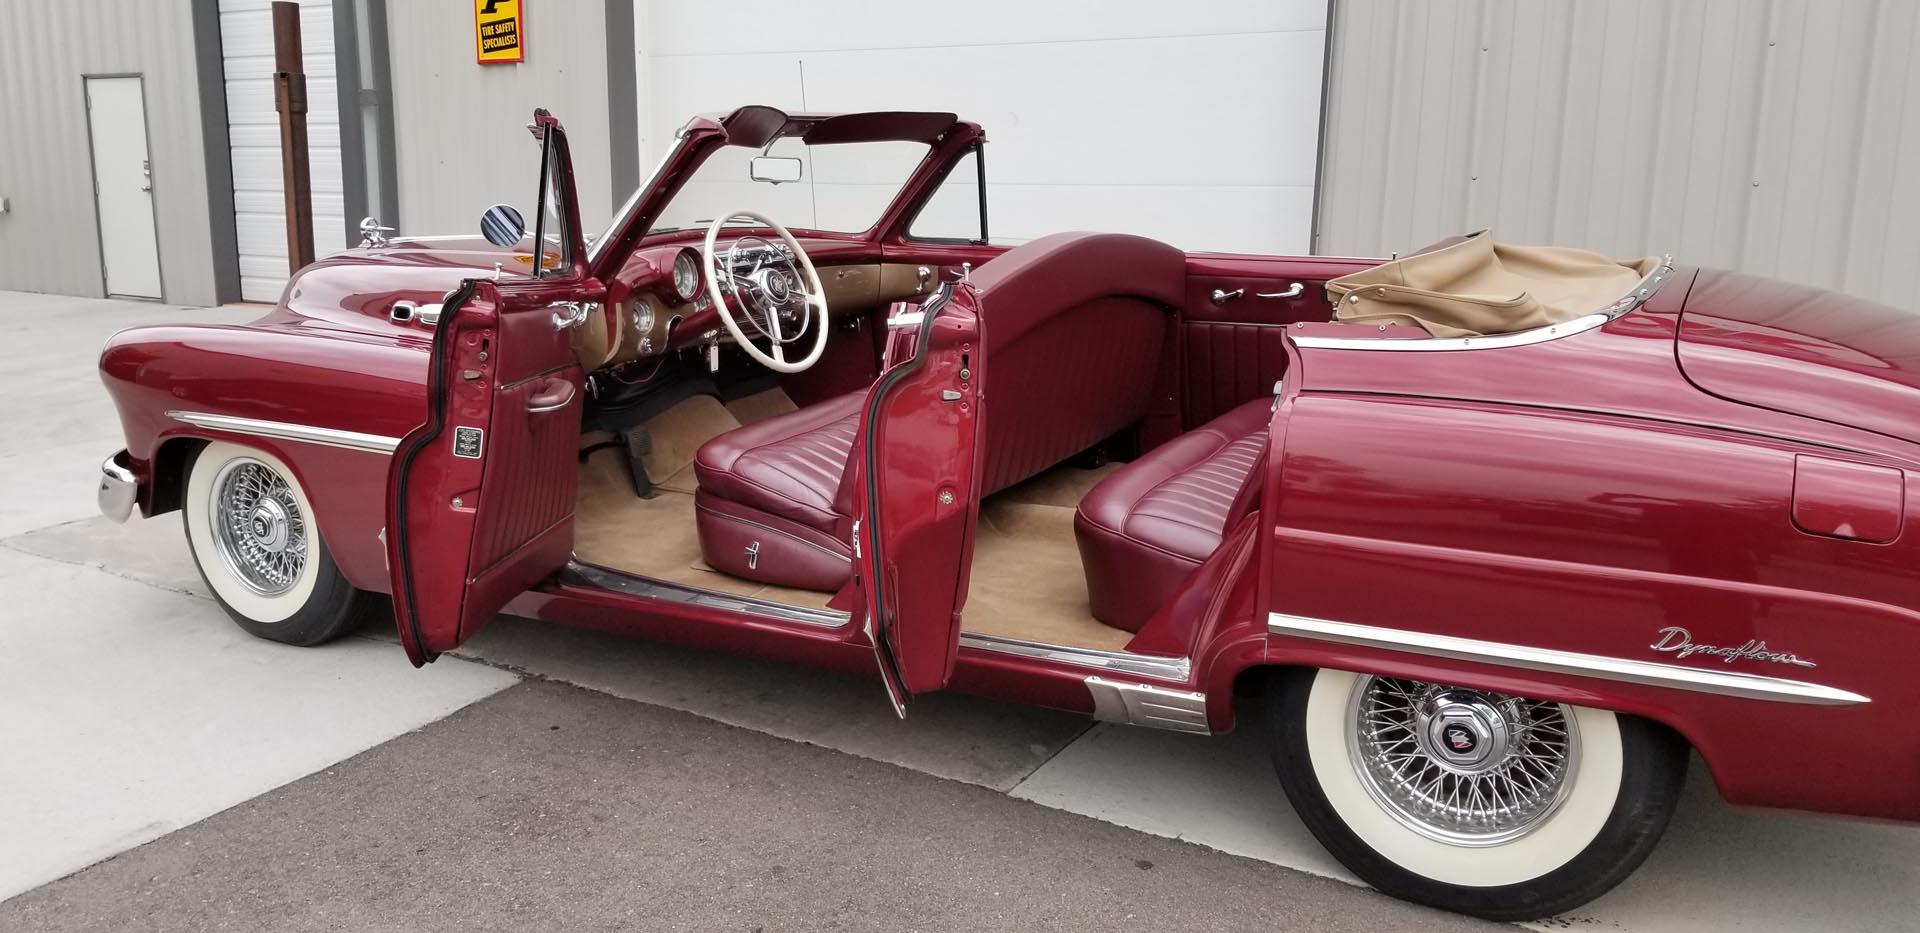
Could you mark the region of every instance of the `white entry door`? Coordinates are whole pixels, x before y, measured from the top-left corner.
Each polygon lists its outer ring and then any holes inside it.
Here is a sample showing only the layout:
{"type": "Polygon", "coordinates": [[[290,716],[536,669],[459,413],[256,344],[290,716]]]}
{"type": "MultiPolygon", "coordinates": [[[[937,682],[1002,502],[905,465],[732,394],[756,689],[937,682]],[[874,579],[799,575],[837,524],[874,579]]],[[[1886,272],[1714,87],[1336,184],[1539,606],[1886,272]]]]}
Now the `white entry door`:
{"type": "Polygon", "coordinates": [[[135,77],[87,77],[85,81],[92,150],[95,199],[106,291],[109,296],[161,299],[162,295],[159,260],[152,195],[152,176],[149,158],[142,79],[135,77]]]}

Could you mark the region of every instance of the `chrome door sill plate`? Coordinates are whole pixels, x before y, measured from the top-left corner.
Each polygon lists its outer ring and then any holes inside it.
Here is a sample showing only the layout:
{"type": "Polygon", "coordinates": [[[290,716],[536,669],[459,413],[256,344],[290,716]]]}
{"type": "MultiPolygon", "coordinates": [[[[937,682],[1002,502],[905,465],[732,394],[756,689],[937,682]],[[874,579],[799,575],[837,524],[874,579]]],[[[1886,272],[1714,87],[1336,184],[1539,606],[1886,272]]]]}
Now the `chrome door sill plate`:
{"type": "Polygon", "coordinates": [[[815,609],[655,580],[584,562],[576,558],[560,571],[559,580],[564,583],[640,597],[703,606],[723,611],[749,614],[776,620],[829,628],[841,628],[851,620],[847,613],[824,609],[815,609]]]}
{"type": "Polygon", "coordinates": [[[1039,659],[1062,664],[1116,673],[1134,674],[1183,683],[1189,681],[1191,666],[1188,658],[1171,658],[1033,642],[1001,636],[963,631],[960,636],[960,647],[1039,659]]]}

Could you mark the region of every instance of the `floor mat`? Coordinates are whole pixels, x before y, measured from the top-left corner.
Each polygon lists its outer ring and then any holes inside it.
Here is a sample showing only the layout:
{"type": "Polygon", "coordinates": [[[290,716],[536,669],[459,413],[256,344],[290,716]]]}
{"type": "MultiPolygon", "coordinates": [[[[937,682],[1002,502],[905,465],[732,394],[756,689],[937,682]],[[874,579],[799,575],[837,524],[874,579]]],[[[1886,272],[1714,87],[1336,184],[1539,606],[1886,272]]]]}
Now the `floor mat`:
{"type": "Polygon", "coordinates": [[[742,425],[750,425],[783,414],[798,410],[798,406],[794,403],[784,390],[777,387],[730,401],[725,406],[742,425]]]}
{"type": "Polygon", "coordinates": [[[697,483],[691,466],[700,447],[712,438],[741,426],[742,422],[715,397],[700,394],[682,401],[646,422],[651,441],[651,449],[642,459],[648,477],[658,487],[690,494],[695,490],[697,483]]]}
{"type": "Polygon", "coordinates": [[[1074,506],[1025,503],[996,497],[983,505],[975,541],[973,570],[962,620],[966,631],[1031,641],[1119,651],[1133,638],[1132,633],[1105,625],[1091,617],[1084,574],[1073,530],[1074,506]]]}

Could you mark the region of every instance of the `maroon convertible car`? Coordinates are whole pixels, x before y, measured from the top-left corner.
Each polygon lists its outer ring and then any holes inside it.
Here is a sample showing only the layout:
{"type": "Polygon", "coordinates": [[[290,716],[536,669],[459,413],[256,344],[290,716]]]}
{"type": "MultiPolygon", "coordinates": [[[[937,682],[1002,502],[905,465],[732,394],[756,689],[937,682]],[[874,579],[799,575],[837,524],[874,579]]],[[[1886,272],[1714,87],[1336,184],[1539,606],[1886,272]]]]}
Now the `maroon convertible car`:
{"type": "Polygon", "coordinates": [[[1396,896],[1493,918],[1541,917],[1596,898],[1636,868],[1663,833],[1692,753],[1731,803],[1920,821],[1920,679],[1902,671],[1920,647],[1920,491],[1920,318],[1888,306],[1741,274],[1462,236],[1392,260],[1195,253],[1131,234],[1059,233],[1010,247],[989,241],[983,130],[948,113],[790,114],[758,105],[687,123],[669,155],[598,236],[583,231],[564,131],[544,110],[529,125],[540,155],[532,223],[507,204],[485,210],[480,237],[387,237],[370,218],[362,247],[302,269],[271,313],[248,325],[140,327],[115,336],[100,359],[128,444],[103,464],[101,508],[116,518],[180,511],[194,558],[223,608],[256,636],[310,646],[390,607],[416,665],[455,648],[499,612],[879,676],[903,716],[913,694],[948,688],[1178,732],[1224,733],[1251,703],[1265,704],[1281,786],[1310,829],[1356,875],[1396,896]]]}

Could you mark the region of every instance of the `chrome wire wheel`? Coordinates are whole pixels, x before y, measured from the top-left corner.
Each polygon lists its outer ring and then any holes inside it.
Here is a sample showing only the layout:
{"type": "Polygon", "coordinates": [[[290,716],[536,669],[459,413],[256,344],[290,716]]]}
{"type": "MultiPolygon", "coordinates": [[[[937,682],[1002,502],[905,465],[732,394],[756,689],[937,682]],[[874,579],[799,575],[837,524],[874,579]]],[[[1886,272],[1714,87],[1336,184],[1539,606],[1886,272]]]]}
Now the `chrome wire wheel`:
{"type": "Polygon", "coordinates": [[[299,499],[284,476],[264,462],[250,457],[240,457],[227,462],[214,477],[208,504],[208,523],[219,559],[236,580],[255,594],[269,598],[289,592],[301,578],[308,559],[306,519],[299,499]]]}
{"type": "Polygon", "coordinates": [[[1572,710],[1563,704],[1387,677],[1362,677],[1355,682],[1349,709],[1348,749],[1365,791],[1397,822],[1421,836],[1450,845],[1472,847],[1498,846],[1522,838],[1549,820],[1569,796],[1578,767],[1579,737],[1572,710]]]}

